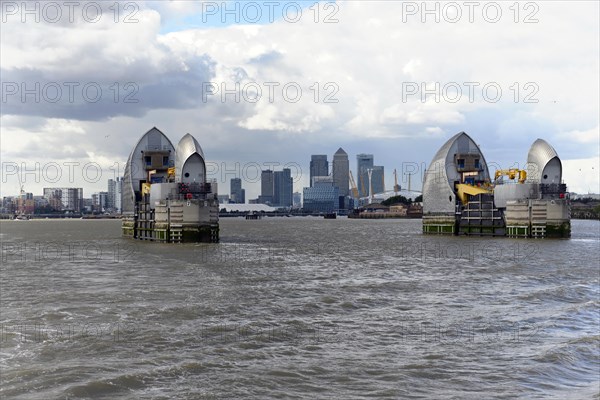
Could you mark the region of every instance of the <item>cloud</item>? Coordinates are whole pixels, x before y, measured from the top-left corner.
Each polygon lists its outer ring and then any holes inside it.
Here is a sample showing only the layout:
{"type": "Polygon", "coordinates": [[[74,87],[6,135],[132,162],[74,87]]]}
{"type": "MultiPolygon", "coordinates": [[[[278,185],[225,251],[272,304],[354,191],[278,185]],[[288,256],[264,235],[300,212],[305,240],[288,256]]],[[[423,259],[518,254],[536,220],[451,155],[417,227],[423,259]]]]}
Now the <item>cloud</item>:
{"type": "Polygon", "coordinates": [[[563,180],[567,185],[569,191],[582,194],[593,193],[600,193],[600,157],[593,157],[595,158],[562,160],[563,170],[563,180]]]}
{"type": "Polygon", "coordinates": [[[559,134],[558,136],[562,139],[571,140],[583,144],[595,144],[597,147],[600,146],[600,126],[595,126],[597,127],[586,130],[575,130],[559,134]]]}
{"type": "Polygon", "coordinates": [[[318,24],[312,9],[304,9],[302,19],[294,24],[280,18],[271,24],[237,25],[188,29],[190,18],[197,20],[202,9],[200,2],[139,2],[134,24],[114,23],[109,3],[101,3],[106,17],[94,25],[84,21],[30,24],[11,17],[2,27],[0,70],[3,86],[1,141],[3,160],[34,160],[40,157],[68,160],[115,159],[121,163],[141,133],[156,125],[175,140],[188,131],[198,137],[209,158],[220,160],[253,159],[308,160],[311,153],[334,151],[341,145],[357,151],[376,152],[391,170],[405,159],[428,162],[447,136],[465,130],[481,144],[488,159],[506,163],[525,158],[530,144],[539,136],[548,140],[565,159],[585,159],[597,156],[598,130],[598,4],[594,2],[568,3],[539,2],[538,24],[515,23],[508,3],[502,3],[503,17],[499,23],[485,22],[479,9],[472,24],[464,17],[458,23],[421,21],[421,14],[403,20],[402,2],[382,2],[376,7],[358,2],[337,2],[336,23],[323,23],[323,17],[332,11],[321,4],[318,24]],[[41,86],[56,81],[64,92],[59,102],[48,101],[53,86],[35,102],[35,94],[21,97],[21,85],[32,89],[38,81],[41,86]],[[98,84],[103,94],[97,102],[88,101],[80,90],[87,84],[98,84]],[[406,83],[435,92],[422,101],[421,92],[407,96],[406,83]],[[77,82],[74,101],[69,101],[64,82],[77,82]],[[206,84],[212,81],[220,91],[207,96],[206,84]],[[497,103],[488,98],[498,86],[501,92],[497,103]],[[302,89],[300,99],[291,98],[297,88],[302,89]],[[255,100],[257,86],[262,92],[259,101],[255,100]],[[124,102],[127,95],[138,102],[124,102]]]}
{"type": "Polygon", "coordinates": [[[202,83],[212,79],[214,65],[207,54],[183,54],[164,45],[159,39],[160,16],[155,10],[140,10],[136,15],[137,23],[115,23],[106,15],[97,23],[86,23],[79,20],[69,26],[51,23],[25,24],[11,20],[3,25],[2,48],[3,55],[1,68],[3,96],[3,115],[23,115],[80,120],[101,120],[121,115],[143,117],[148,110],[164,108],[196,108],[202,105],[202,83]]]}

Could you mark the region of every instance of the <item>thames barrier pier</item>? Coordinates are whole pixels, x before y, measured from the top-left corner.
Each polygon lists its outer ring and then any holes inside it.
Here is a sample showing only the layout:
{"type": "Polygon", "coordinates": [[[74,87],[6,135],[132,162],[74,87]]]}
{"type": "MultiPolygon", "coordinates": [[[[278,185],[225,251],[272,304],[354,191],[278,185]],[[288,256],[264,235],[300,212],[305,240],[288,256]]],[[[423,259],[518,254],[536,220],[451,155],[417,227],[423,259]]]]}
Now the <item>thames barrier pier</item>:
{"type": "Polygon", "coordinates": [[[537,139],[530,148],[525,169],[496,170],[492,181],[488,170],[488,166],[480,149],[470,136],[462,131],[448,140],[436,153],[426,173],[423,186],[423,233],[432,234],[525,237],[543,238],[548,237],[570,237],[570,204],[566,185],[562,181],[562,164],[554,148],[542,139],[537,139]]]}
{"type": "Polygon", "coordinates": [[[175,148],[169,139],[158,129],[154,127],[142,136],[133,149],[125,166],[123,186],[123,210],[122,231],[124,236],[135,239],[174,243],[191,242],[219,242],[219,234],[217,185],[207,181],[205,160],[203,152],[199,144],[193,136],[186,134],[175,148]]]}

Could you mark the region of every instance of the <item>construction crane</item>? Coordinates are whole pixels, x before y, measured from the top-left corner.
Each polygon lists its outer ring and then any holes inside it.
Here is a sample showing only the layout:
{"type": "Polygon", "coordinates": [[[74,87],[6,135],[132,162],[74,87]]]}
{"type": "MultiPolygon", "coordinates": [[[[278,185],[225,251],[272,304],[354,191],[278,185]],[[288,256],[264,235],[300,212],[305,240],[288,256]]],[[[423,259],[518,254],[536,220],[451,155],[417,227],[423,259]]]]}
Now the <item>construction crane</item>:
{"type": "Polygon", "coordinates": [[[22,216],[25,212],[25,201],[26,197],[24,188],[24,184],[22,181],[20,171],[17,165],[17,175],[20,188],[18,201],[17,203],[19,215],[22,216]]]}
{"type": "Polygon", "coordinates": [[[522,184],[526,181],[527,174],[525,170],[515,169],[509,169],[507,170],[497,170],[495,174],[495,181],[497,181],[499,177],[504,176],[508,176],[509,180],[514,180],[518,175],[518,183],[522,184]]]}
{"type": "Polygon", "coordinates": [[[358,202],[359,196],[358,190],[353,176],[351,171],[349,171],[349,175],[350,185],[352,193],[354,199],[358,202]]]}

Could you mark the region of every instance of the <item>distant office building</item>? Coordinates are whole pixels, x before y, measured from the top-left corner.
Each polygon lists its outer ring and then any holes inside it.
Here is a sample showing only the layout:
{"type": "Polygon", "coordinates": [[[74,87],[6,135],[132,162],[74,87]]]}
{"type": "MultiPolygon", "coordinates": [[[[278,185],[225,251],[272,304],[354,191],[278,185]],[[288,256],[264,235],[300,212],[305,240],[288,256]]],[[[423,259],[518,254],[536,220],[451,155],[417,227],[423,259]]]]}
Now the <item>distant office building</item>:
{"type": "Polygon", "coordinates": [[[291,176],[291,171],[289,168],[285,168],[281,171],[274,172],[273,177],[274,186],[273,187],[273,205],[280,207],[291,207],[293,203],[293,180],[291,176]]]}
{"type": "Polygon", "coordinates": [[[44,196],[48,201],[49,208],[53,211],[61,211],[66,208],[63,204],[62,189],[56,189],[48,190],[44,189],[44,196]]]}
{"type": "Polygon", "coordinates": [[[331,176],[317,176],[313,177],[311,187],[316,185],[317,184],[325,184],[330,186],[334,186],[334,183],[333,176],[329,175],[331,176]]]}
{"type": "Polygon", "coordinates": [[[49,204],[54,210],[65,211],[81,212],[83,203],[83,188],[44,188],[43,191],[44,198],[48,200],[49,204]]]}
{"type": "Polygon", "coordinates": [[[269,170],[265,170],[261,172],[261,194],[258,199],[259,203],[266,204],[273,204],[274,189],[273,176],[273,171],[269,170]]]}
{"type": "Polygon", "coordinates": [[[271,205],[277,207],[291,207],[293,199],[292,197],[293,191],[293,180],[291,176],[291,169],[286,168],[281,171],[272,171],[270,170],[262,171],[261,176],[261,194],[258,199],[258,203],[271,205]]]}
{"type": "Polygon", "coordinates": [[[34,213],[34,198],[32,193],[25,193],[17,197],[17,212],[20,214],[27,214],[29,215],[34,213]]]}
{"type": "Polygon", "coordinates": [[[108,203],[109,205],[108,196],[108,192],[99,192],[98,195],[98,199],[99,211],[104,212],[108,211],[108,203]]]}
{"type": "Polygon", "coordinates": [[[372,154],[357,154],[357,177],[358,181],[357,184],[360,197],[366,197],[369,193],[369,188],[368,169],[373,168],[374,162],[374,158],[372,154]]]}
{"type": "Polygon", "coordinates": [[[313,178],[319,176],[328,176],[329,174],[327,155],[312,155],[310,163],[310,186],[313,187],[313,178]]]}
{"type": "Polygon", "coordinates": [[[385,191],[384,178],[384,166],[374,166],[374,158],[372,154],[359,154],[357,157],[357,174],[359,182],[357,182],[360,197],[364,197],[368,196],[370,192],[369,181],[369,170],[372,170],[371,181],[374,195],[376,193],[381,193],[385,191]]]}
{"type": "Polygon", "coordinates": [[[43,188],[43,197],[47,200],[49,205],[52,210],[59,211],[63,209],[62,194],[62,189],[58,188],[43,188]]]}
{"type": "Polygon", "coordinates": [[[35,196],[33,197],[34,201],[34,209],[38,210],[41,209],[47,208],[49,204],[48,200],[42,196],[35,196]]]}
{"type": "Polygon", "coordinates": [[[91,197],[92,201],[92,212],[100,212],[99,200],[99,196],[98,193],[94,193],[91,197]]]}
{"type": "Polygon", "coordinates": [[[12,196],[6,196],[8,197],[3,197],[2,202],[2,212],[5,213],[13,214],[16,212],[17,208],[17,203],[16,199],[12,196]]]}
{"type": "Polygon", "coordinates": [[[87,213],[91,213],[94,211],[93,202],[93,198],[84,198],[83,201],[83,206],[82,211],[87,213]]]}
{"type": "Polygon", "coordinates": [[[107,210],[111,210],[114,209],[115,205],[116,191],[116,181],[112,179],[108,179],[107,192],[107,210]]]}
{"type": "Polygon", "coordinates": [[[108,195],[107,200],[107,210],[108,210],[120,213],[122,208],[122,179],[117,176],[116,180],[110,179],[108,180],[107,191],[108,195]]]}
{"type": "Polygon", "coordinates": [[[315,182],[314,187],[307,187],[303,189],[303,210],[308,212],[331,213],[338,209],[339,205],[339,192],[338,188],[324,182],[315,182]]]}
{"type": "Polygon", "coordinates": [[[107,210],[114,210],[116,207],[116,197],[117,185],[117,181],[112,179],[108,179],[107,190],[107,194],[108,192],[107,201],[107,210]]]}
{"type": "Polygon", "coordinates": [[[293,207],[296,208],[302,208],[302,193],[298,192],[294,192],[293,195],[293,207]]]}
{"type": "Polygon", "coordinates": [[[230,199],[230,203],[239,204],[245,204],[245,191],[242,187],[242,180],[239,178],[232,178],[230,182],[230,193],[231,197],[230,199]]]}
{"type": "Polygon", "coordinates": [[[115,188],[114,209],[114,211],[118,213],[122,213],[122,200],[123,182],[123,178],[117,178],[115,188]]]}
{"type": "Polygon", "coordinates": [[[341,148],[339,148],[333,157],[332,173],[333,179],[333,185],[339,189],[339,196],[349,196],[349,161],[348,154],[341,148]]]}
{"type": "Polygon", "coordinates": [[[382,166],[373,166],[372,169],[372,175],[371,179],[372,183],[373,191],[374,194],[379,193],[381,193],[385,191],[384,177],[384,167],[382,166]]]}
{"type": "Polygon", "coordinates": [[[230,199],[229,195],[225,194],[221,194],[223,195],[218,195],[218,200],[219,204],[228,204],[230,203],[230,199]]]}

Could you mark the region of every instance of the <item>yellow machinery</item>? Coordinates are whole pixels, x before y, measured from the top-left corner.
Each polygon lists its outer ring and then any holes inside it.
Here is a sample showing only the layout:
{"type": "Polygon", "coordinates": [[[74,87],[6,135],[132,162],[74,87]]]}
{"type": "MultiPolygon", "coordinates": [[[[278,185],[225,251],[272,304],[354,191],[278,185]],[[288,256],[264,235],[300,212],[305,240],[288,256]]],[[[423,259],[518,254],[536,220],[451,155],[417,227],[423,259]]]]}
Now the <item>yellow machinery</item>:
{"type": "Polygon", "coordinates": [[[514,169],[510,169],[508,170],[497,170],[495,174],[495,180],[496,180],[501,176],[508,176],[510,180],[514,180],[518,175],[518,182],[522,184],[526,181],[527,174],[525,170],[514,169]]]}
{"type": "MultiPolygon", "coordinates": [[[[480,186],[476,186],[468,184],[457,184],[456,187],[457,194],[462,203],[466,205],[468,201],[468,195],[474,196],[480,194],[489,194],[493,193],[493,189],[489,185],[480,186]]],[[[512,169],[506,170],[497,170],[495,174],[495,180],[502,176],[508,176],[509,179],[513,180],[517,178],[519,183],[521,184],[525,182],[527,175],[526,170],[512,169]]]]}
{"type": "Polygon", "coordinates": [[[474,196],[480,194],[491,194],[493,191],[485,187],[469,185],[470,184],[457,184],[456,187],[457,194],[462,203],[462,204],[466,205],[468,201],[468,195],[474,196]]]}
{"type": "Polygon", "coordinates": [[[156,174],[157,171],[155,170],[149,170],[147,174],[147,182],[143,183],[142,184],[142,194],[145,195],[149,195],[151,190],[152,175],[156,174]]]}
{"type": "Polygon", "coordinates": [[[351,189],[353,196],[354,199],[358,200],[359,196],[358,190],[352,173],[353,172],[349,171],[349,176],[351,189]]]}

